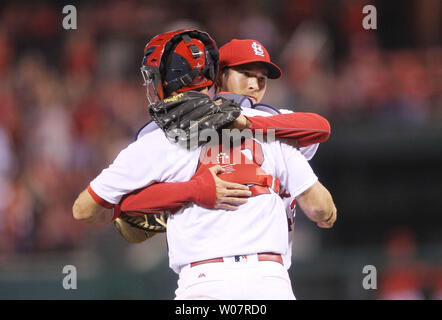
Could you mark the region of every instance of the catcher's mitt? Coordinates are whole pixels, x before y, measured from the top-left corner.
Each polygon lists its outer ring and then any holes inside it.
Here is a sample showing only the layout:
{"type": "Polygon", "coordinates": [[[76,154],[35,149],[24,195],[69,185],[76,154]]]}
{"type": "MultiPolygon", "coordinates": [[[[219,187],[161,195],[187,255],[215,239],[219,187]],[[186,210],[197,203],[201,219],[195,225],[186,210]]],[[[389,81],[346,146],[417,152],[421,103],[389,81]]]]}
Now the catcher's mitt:
{"type": "Polygon", "coordinates": [[[198,139],[198,132],[207,129],[219,130],[225,128],[231,124],[240,116],[241,110],[240,106],[232,100],[221,97],[214,101],[207,95],[196,91],[187,91],[155,103],[150,106],[149,113],[158,126],[163,130],[169,139],[176,142],[181,141],[189,141],[192,139],[198,139]]]}
{"type": "Polygon", "coordinates": [[[168,213],[140,214],[136,214],[126,213],[122,212],[118,218],[114,220],[114,226],[117,232],[127,241],[135,243],[139,243],[144,241],[152,237],[158,233],[166,232],[168,213]]]}

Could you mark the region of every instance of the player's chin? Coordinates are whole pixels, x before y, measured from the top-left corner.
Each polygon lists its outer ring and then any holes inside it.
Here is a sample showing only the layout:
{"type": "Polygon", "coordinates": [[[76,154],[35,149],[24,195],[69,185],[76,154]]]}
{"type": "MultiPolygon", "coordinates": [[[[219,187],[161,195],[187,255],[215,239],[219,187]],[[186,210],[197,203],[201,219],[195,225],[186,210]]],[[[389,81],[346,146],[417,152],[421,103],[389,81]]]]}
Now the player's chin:
{"type": "Polygon", "coordinates": [[[251,100],[253,104],[257,104],[258,103],[258,99],[252,96],[248,95],[246,96],[251,100]]]}

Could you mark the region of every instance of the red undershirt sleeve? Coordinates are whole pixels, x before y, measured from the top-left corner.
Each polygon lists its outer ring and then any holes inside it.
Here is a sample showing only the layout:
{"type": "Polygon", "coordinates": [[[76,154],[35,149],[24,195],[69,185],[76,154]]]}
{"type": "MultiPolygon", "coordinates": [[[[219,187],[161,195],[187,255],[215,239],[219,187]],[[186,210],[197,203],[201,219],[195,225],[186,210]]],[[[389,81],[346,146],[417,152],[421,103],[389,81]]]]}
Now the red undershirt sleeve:
{"type": "Polygon", "coordinates": [[[275,129],[275,137],[288,139],[297,141],[298,144],[303,147],[318,143],[324,142],[329,138],[331,130],[329,122],[323,117],[313,113],[308,113],[299,112],[295,113],[283,114],[265,117],[262,116],[246,117],[252,124],[250,129],[253,130],[261,129],[265,135],[268,129],[275,129]]]}
{"type": "Polygon", "coordinates": [[[188,182],[164,183],[158,183],[139,190],[125,196],[123,198],[119,205],[121,211],[129,212],[152,213],[176,209],[188,203],[193,202],[201,206],[208,208],[214,208],[216,201],[216,186],[212,175],[209,170],[203,170],[200,174],[196,175],[188,182]]]}

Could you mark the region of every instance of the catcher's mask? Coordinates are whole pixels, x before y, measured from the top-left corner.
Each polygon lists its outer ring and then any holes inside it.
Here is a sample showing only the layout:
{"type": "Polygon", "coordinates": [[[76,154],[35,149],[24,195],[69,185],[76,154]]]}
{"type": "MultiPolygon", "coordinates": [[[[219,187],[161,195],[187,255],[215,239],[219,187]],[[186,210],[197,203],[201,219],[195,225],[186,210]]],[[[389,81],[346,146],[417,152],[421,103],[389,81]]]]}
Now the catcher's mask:
{"type": "Polygon", "coordinates": [[[218,64],[219,58],[218,49],[216,43],[207,33],[194,29],[183,29],[162,34],[155,36],[145,47],[141,70],[144,80],[144,84],[147,88],[147,98],[150,104],[163,99],[170,95],[173,91],[181,92],[204,87],[209,87],[213,85],[218,71],[218,64]]]}

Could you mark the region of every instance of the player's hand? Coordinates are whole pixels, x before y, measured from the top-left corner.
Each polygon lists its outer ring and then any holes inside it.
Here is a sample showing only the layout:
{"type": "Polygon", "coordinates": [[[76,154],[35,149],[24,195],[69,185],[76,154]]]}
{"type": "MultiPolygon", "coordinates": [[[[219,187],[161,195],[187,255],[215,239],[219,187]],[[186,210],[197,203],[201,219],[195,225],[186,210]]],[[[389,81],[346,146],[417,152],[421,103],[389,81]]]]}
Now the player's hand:
{"type": "Polygon", "coordinates": [[[336,221],[337,217],[337,213],[336,208],[335,208],[330,216],[330,217],[327,218],[326,221],[321,221],[317,222],[317,226],[321,228],[332,228],[334,224],[336,221]]]}
{"type": "Polygon", "coordinates": [[[169,139],[174,142],[188,142],[195,138],[200,144],[205,142],[198,139],[199,134],[206,129],[214,130],[219,132],[224,128],[232,124],[237,117],[241,114],[241,107],[235,102],[222,97],[214,101],[207,95],[201,92],[193,91],[186,91],[154,103],[149,106],[149,114],[155,122],[164,132],[169,139]],[[198,130],[191,130],[194,126],[195,121],[198,125],[198,130]]]}
{"type": "Polygon", "coordinates": [[[247,119],[244,115],[241,114],[238,118],[236,118],[234,122],[227,128],[232,129],[236,129],[243,130],[251,127],[251,121],[247,119]]]}
{"type": "Polygon", "coordinates": [[[225,181],[219,178],[217,175],[226,172],[219,164],[210,168],[209,170],[212,174],[214,178],[216,186],[216,202],[215,209],[235,210],[241,205],[247,203],[247,198],[251,196],[252,194],[248,187],[245,185],[225,181]]]}

